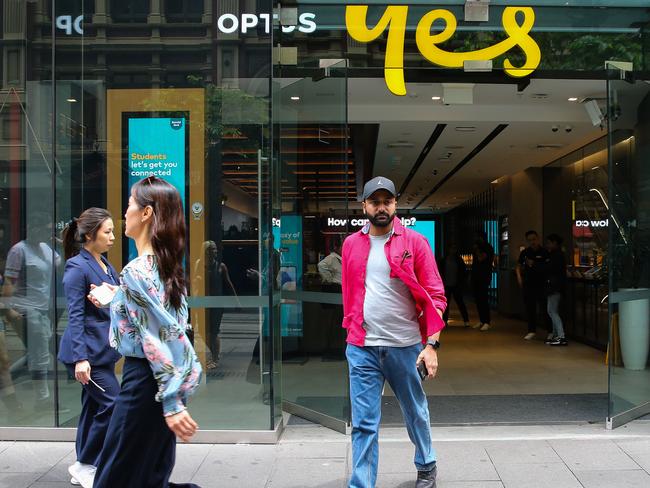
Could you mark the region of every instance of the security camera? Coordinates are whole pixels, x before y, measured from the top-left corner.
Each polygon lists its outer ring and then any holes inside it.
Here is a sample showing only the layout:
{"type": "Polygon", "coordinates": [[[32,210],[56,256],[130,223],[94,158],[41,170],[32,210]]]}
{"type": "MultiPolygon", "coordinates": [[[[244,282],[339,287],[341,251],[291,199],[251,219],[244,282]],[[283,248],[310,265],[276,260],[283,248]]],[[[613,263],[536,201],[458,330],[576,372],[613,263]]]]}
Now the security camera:
{"type": "Polygon", "coordinates": [[[570,133],[572,130],[572,126],[568,125],[565,128],[565,132],[570,133]]]}
{"type": "Polygon", "coordinates": [[[592,99],[584,102],[583,104],[593,125],[596,126],[602,125],[604,119],[604,115],[599,106],[597,101],[592,99]]]}
{"type": "Polygon", "coordinates": [[[559,128],[559,127],[555,125],[551,127],[552,132],[558,132],[559,128]]]}

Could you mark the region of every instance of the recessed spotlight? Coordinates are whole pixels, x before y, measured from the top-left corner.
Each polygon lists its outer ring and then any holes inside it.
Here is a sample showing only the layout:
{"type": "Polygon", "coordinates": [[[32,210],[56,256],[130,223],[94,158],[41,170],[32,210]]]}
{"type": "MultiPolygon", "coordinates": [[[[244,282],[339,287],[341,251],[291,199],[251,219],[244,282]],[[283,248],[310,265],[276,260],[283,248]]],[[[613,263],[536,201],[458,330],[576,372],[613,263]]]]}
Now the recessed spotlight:
{"type": "Polygon", "coordinates": [[[568,101],[573,102],[577,102],[578,100],[578,98],[576,97],[572,97],[568,98],[568,101]]]}
{"type": "Polygon", "coordinates": [[[432,96],[432,100],[437,101],[441,100],[441,97],[439,96],[432,96]]]}
{"type": "Polygon", "coordinates": [[[70,97],[71,98],[67,98],[66,101],[72,103],[76,103],[77,101],[77,99],[70,97]]]}
{"type": "Polygon", "coordinates": [[[295,101],[299,101],[300,99],[300,97],[298,96],[291,96],[291,100],[295,101]]]}

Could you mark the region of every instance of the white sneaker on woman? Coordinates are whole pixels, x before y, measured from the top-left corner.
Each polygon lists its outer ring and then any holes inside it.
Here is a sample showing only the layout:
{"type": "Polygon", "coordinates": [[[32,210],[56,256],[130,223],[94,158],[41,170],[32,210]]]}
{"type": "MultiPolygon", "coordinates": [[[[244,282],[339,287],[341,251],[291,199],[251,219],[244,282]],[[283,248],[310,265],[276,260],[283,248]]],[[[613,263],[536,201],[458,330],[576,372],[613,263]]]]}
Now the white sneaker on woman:
{"type": "Polygon", "coordinates": [[[529,341],[535,338],[536,334],[532,332],[529,332],[529,333],[525,335],[524,339],[529,341]]]}
{"type": "Polygon", "coordinates": [[[78,485],[80,485],[84,488],[92,488],[93,485],[96,468],[95,466],[81,463],[77,461],[67,469],[72,478],[71,483],[74,484],[72,480],[76,481],[78,485]]]}

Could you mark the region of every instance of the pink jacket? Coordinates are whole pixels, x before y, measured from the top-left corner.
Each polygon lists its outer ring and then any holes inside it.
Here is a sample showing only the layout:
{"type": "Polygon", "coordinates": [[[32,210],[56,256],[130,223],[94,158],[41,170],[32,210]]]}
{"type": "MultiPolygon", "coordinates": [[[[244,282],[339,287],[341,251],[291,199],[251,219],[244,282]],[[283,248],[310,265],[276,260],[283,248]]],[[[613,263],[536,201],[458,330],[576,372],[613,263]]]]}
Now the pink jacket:
{"type": "MultiPolygon", "coordinates": [[[[415,300],[423,343],[433,334],[443,329],[445,325],[437,311],[443,312],[446,307],[446,299],[444,289],[430,245],[424,236],[412,230],[404,228],[399,219],[395,217],[393,227],[393,234],[385,244],[385,253],[391,269],[390,277],[401,279],[408,287],[415,300]]],[[[347,329],[347,342],[357,346],[364,346],[366,332],[363,326],[364,321],[363,310],[366,290],[365,281],[367,262],[370,250],[369,223],[363,229],[349,236],[344,242],[342,252],[342,288],[344,317],[342,326],[347,329]]]]}

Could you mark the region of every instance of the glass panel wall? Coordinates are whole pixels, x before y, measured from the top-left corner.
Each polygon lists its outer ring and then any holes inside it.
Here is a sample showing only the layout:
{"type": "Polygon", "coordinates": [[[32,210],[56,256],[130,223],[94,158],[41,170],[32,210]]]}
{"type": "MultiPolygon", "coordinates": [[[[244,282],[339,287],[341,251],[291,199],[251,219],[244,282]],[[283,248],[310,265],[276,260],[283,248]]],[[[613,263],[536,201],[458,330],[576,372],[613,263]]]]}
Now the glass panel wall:
{"type": "MultiPolygon", "coordinates": [[[[238,21],[248,2],[172,2],[44,1],[35,2],[3,1],[2,58],[4,62],[0,108],[2,145],[0,219],[3,289],[0,340],[0,426],[75,426],[80,412],[80,387],[55,358],[59,341],[68,324],[67,306],[61,283],[63,268],[61,231],[69,221],[91,205],[108,208],[115,220],[117,241],[107,257],[119,271],[134,255],[134,248],[122,234],[123,216],[131,184],[152,173],[173,183],[181,194],[187,219],[188,243],[184,257],[194,344],[206,374],[189,407],[202,429],[272,430],[281,416],[279,390],[271,380],[277,370],[275,324],[280,305],[272,301],[278,266],[272,252],[271,167],[269,160],[272,135],[270,128],[271,29],[248,29],[238,21]],[[216,14],[238,20],[235,27],[213,23],[216,14]]],[[[270,4],[257,2],[259,18],[270,15],[270,4]]],[[[121,376],[121,362],[115,370],[121,376]]]]}
{"type": "MultiPolygon", "coordinates": [[[[603,137],[555,161],[543,169],[544,187],[544,234],[556,233],[564,238],[564,250],[568,266],[567,298],[564,309],[564,327],[568,336],[604,350],[609,340],[607,295],[608,291],[608,271],[607,262],[609,242],[608,205],[611,198],[608,187],[607,136],[603,137]]],[[[628,142],[618,139],[617,146],[623,147],[628,142]]]]}
{"type": "Polygon", "coordinates": [[[609,354],[609,381],[610,397],[608,418],[613,419],[614,426],[620,423],[614,418],[629,411],[624,421],[646,414],[650,400],[650,370],[648,366],[648,353],[650,349],[650,134],[650,86],[646,80],[635,80],[629,73],[615,72],[609,82],[608,91],[610,198],[610,290],[611,338],[609,354]]]}
{"type": "Polygon", "coordinates": [[[0,426],[53,426],[56,414],[56,373],[54,325],[56,318],[53,302],[56,272],[62,264],[55,237],[53,178],[62,173],[62,168],[53,156],[53,138],[58,128],[53,119],[53,97],[50,30],[45,34],[39,29],[41,24],[50,25],[49,18],[39,3],[19,1],[0,2],[3,22],[0,43],[1,74],[0,79],[0,272],[2,276],[2,295],[0,303],[0,426]]]}
{"type": "Polygon", "coordinates": [[[334,62],[321,69],[297,68],[287,70],[280,66],[276,71],[276,137],[282,189],[282,214],[276,233],[280,266],[277,280],[281,291],[281,321],[283,360],[283,398],[289,411],[344,431],[349,417],[349,405],[345,356],[345,332],[342,328],[341,269],[341,244],[348,231],[348,201],[356,199],[351,138],[347,123],[347,84],[345,63],[334,62]]]}

